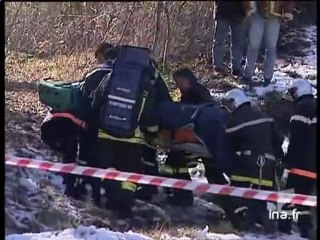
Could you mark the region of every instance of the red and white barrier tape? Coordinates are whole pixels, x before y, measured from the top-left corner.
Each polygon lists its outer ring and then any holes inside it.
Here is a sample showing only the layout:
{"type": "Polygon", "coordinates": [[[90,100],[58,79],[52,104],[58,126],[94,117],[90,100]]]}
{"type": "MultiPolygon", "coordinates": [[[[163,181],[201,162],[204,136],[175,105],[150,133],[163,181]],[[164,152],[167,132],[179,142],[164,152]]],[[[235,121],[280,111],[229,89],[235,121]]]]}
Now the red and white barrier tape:
{"type": "Polygon", "coordinates": [[[190,190],[200,194],[205,192],[222,195],[226,195],[244,198],[283,203],[288,203],[316,207],[317,200],[317,196],[312,196],[297,194],[293,194],[260,190],[250,189],[230,186],[226,185],[208,184],[184,180],[182,180],[132,173],[123,172],[112,170],[108,170],[96,168],[79,166],[71,164],[56,163],[25,158],[21,158],[7,155],[5,157],[5,164],[8,165],[52,171],[93,177],[104,179],[108,179],[120,181],[127,181],[142,184],[190,190]]]}

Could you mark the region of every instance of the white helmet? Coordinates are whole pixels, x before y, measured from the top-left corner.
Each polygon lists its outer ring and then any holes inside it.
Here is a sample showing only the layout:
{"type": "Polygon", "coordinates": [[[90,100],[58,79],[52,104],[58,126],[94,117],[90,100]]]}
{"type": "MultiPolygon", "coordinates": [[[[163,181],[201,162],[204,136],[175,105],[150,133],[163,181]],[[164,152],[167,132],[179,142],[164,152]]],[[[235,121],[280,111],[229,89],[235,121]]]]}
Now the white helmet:
{"type": "Polygon", "coordinates": [[[312,95],[312,87],[310,83],[306,80],[302,79],[298,79],[300,80],[295,80],[287,91],[286,94],[285,98],[290,100],[294,100],[304,95],[312,95]]]}
{"type": "Polygon", "coordinates": [[[232,111],[236,109],[240,106],[245,103],[250,103],[250,101],[249,99],[242,90],[238,89],[234,89],[227,92],[223,102],[223,105],[230,111],[232,111]]]}

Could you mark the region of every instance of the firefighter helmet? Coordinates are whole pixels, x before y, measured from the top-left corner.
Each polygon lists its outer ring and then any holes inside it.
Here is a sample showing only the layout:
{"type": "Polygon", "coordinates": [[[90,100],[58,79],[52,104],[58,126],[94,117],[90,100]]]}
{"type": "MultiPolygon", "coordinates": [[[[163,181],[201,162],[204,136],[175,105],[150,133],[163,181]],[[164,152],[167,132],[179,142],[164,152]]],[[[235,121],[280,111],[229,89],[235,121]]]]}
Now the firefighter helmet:
{"type": "Polygon", "coordinates": [[[297,80],[295,80],[285,94],[285,99],[291,100],[295,100],[300,97],[304,95],[312,95],[312,87],[310,83],[307,80],[301,79],[297,80]]]}
{"type": "Polygon", "coordinates": [[[227,92],[225,97],[223,101],[223,105],[231,112],[238,108],[240,106],[245,103],[250,103],[250,101],[249,99],[242,90],[238,89],[234,89],[227,92]]]}

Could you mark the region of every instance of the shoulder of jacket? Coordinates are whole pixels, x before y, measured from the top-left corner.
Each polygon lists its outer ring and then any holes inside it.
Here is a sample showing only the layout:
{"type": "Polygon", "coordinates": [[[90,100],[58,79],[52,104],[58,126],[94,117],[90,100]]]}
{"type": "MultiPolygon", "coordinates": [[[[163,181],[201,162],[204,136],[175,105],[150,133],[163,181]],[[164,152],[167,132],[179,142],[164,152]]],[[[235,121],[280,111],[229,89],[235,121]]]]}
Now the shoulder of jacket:
{"type": "Polygon", "coordinates": [[[111,67],[106,65],[102,65],[100,66],[101,65],[94,67],[89,70],[85,77],[87,78],[92,76],[98,73],[106,72],[111,71],[111,67]]]}

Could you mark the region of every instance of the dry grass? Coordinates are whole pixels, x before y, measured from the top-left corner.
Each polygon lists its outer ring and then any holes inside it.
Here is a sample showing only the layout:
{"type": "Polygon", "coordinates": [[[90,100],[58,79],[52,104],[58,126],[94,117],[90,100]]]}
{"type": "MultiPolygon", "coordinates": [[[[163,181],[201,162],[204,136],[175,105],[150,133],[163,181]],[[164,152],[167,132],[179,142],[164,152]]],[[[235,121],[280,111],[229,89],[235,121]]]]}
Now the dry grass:
{"type": "MultiPolygon", "coordinates": [[[[173,240],[179,238],[185,237],[197,240],[202,240],[198,238],[197,237],[198,233],[201,232],[205,226],[203,226],[203,228],[189,227],[175,227],[165,228],[159,227],[155,229],[149,230],[151,229],[139,229],[135,231],[138,232],[147,236],[153,239],[158,239],[173,240]],[[168,237],[171,236],[170,238],[168,237]]],[[[236,233],[236,232],[233,228],[230,223],[222,223],[218,225],[210,228],[209,231],[212,232],[224,234],[224,233],[228,234],[232,233],[236,233]]]]}
{"type": "Polygon", "coordinates": [[[58,55],[49,59],[31,58],[24,54],[13,53],[6,57],[5,66],[5,99],[7,108],[12,112],[16,112],[25,114],[42,115],[44,114],[45,110],[44,106],[39,102],[37,92],[37,85],[42,79],[49,78],[54,80],[73,81],[80,79],[93,63],[93,56],[89,53],[84,53],[82,54],[69,56],[65,55],[58,55]]]}
{"type": "MultiPolygon", "coordinates": [[[[39,102],[37,92],[37,85],[41,80],[49,78],[54,80],[71,81],[75,81],[81,79],[85,73],[95,64],[92,52],[87,52],[79,54],[67,55],[57,55],[51,58],[38,58],[15,52],[6,56],[5,65],[5,99],[8,110],[12,112],[17,112],[29,115],[38,115],[43,116],[45,109],[43,105],[39,102]]],[[[170,82],[171,71],[179,67],[184,66],[189,67],[196,72],[199,77],[208,87],[221,90],[230,89],[235,80],[231,78],[218,78],[207,65],[204,59],[196,59],[194,62],[186,64],[177,63],[171,65],[162,71],[164,78],[168,84],[171,95],[175,101],[180,98],[179,91],[175,90],[170,82]]]]}

